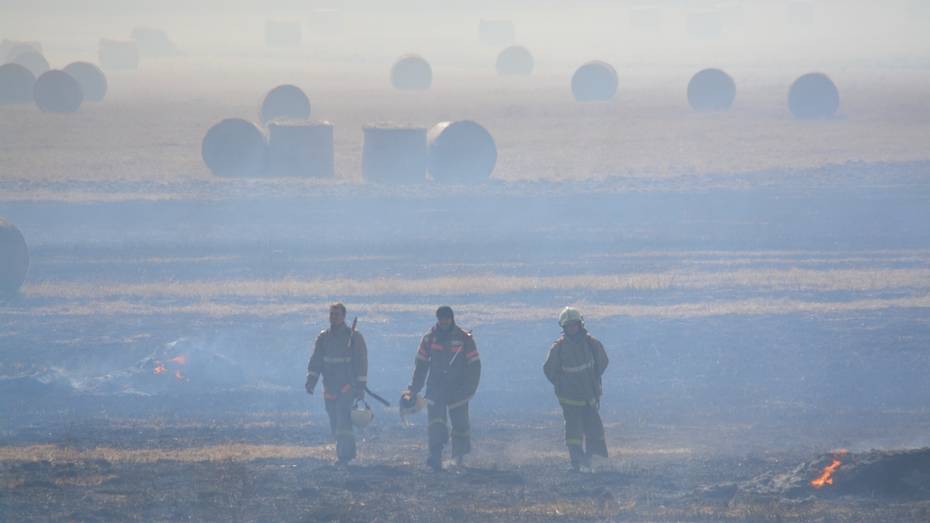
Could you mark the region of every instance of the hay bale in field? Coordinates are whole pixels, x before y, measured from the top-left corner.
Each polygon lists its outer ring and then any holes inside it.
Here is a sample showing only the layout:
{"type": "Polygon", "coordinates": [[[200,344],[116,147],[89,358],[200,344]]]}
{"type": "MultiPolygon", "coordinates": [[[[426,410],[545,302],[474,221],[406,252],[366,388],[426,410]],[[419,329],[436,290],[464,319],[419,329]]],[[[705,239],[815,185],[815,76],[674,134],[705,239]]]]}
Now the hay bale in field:
{"type": "Polygon", "coordinates": [[[221,121],[210,128],[202,141],[202,157],[208,168],[215,174],[221,176],[256,176],[262,174],[265,167],[267,152],[267,147],[265,137],[261,130],[254,124],[245,120],[236,118],[229,118],[221,121]]]}
{"type": "Polygon", "coordinates": [[[43,55],[34,51],[30,48],[18,52],[14,51],[13,57],[11,61],[27,68],[37,77],[50,70],[49,64],[43,55]]]}
{"type": "Polygon", "coordinates": [[[33,96],[36,104],[43,112],[66,113],[72,113],[78,111],[84,99],[83,91],[78,81],[66,72],[59,70],[50,70],[39,77],[35,82],[33,96]]]}
{"type": "Polygon", "coordinates": [[[279,118],[301,120],[309,119],[311,112],[311,107],[309,99],[299,87],[289,84],[285,84],[274,88],[265,95],[260,111],[260,119],[262,123],[267,125],[272,119],[279,118]]]}
{"type": "Polygon", "coordinates": [[[28,69],[21,65],[13,63],[10,63],[0,66],[0,105],[11,104],[18,104],[31,103],[33,100],[34,85],[36,80],[35,75],[28,69]]]}
{"type": "Polygon", "coordinates": [[[725,72],[719,69],[709,68],[700,71],[693,76],[689,82],[687,89],[688,102],[695,111],[725,111],[731,108],[736,95],[736,86],[734,80],[725,72]]]}
{"type": "Polygon", "coordinates": [[[0,295],[9,295],[14,294],[18,291],[25,279],[28,270],[29,260],[28,248],[22,233],[15,225],[0,216],[0,295]]]}
{"type": "Polygon", "coordinates": [[[363,176],[366,180],[382,183],[417,183],[425,181],[427,168],[427,130],[423,127],[386,123],[368,124],[363,127],[363,149],[362,168],[363,176]]]}
{"type": "Polygon", "coordinates": [[[334,129],[332,124],[326,121],[314,122],[303,120],[276,120],[269,124],[269,150],[268,159],[269,173],[278,176],[334,177],[334,129]]]}
{"type": "Polygon", "coordinates": [[[393,66],[391,70],[391,81],[394,88],[401,90],[426,90],[430,88],[432,80],[432,70],[430,64],[421,56],[414,54],[409,54],[401,57],[393,66]]]}
{"type": "Polygon", "coordinates": [[[296,47],[300,45],[302,40],[302,29],[300,21],[280,20],[267,20],[265,30],[265,40],[267,45],[273,47],[296,47]]]}
{"type": "Polygon", "coordinates": [[[84,98],[84,100],[96,102],[102,101],[106,94],[108,87],[108,83],[105,75],[101,69],[95,65],[88,62],[75,62],[66,66],[63,71],[70,75],[78,82],[81,87],[84,98]]]}
{"type": "Polygon", "coordinates": [[[492,46],[500,46],[509,45],[513,43],[515,39],[515,28],[513,22],[509,20],[480,19],[478,31],[479,35],[479,40],[483,43],[492,46]]]}
{"type": "Polygon", "coordinates": [[[503,76],[526,76],[532,74],[534,67],[534,59],[531,53],[524,46],[511,46],[501,51],[497,58],[496,65],[497,74],[503,76]]]}
{"type": "Polygon", "coordinates": [[[837,88],[830,78],[822,73],[808,73],[798,78],[789,89],[788,104],[789,108],[796,118],[803,119],[820,119],[832,117],[836,112],[839,106],[839,94],[837,88]]]}
{"type": "Polygon", "coordinates": [[[175,44],[168,36],[166,32],[160,29],[156,28],[140,26],[132,29],[131,37],[136,44],[140,55],[144,57],[171,57],[180,54],[175,44]]]}
{"type": "Polygon", "coordinates": [[[101,39],[99,45],[99,62],[103,68],[115,70],[132,70],[138,68],[140,59],[138,47],[134,41],[122,41],[105,39],[101,39]]]}
{"type": "Polygon", "coordinates": [[[9,61],[13,60],[16,55],[29,51],[35,52],[41,55],[43,54],[43,48],[40,42],[36,41],[19,41],[4,39],[0,44],[0,60],[9,61]]]}
{"type": "Polygon", "coordinates": [[[584,102],[591,101],[604,101],[613,98],[616,93],[618,82],[616,70],[608,63],[601,61],[591,61],[584,64],[576,70],[571,81],[571,88],[576,101],[584,102]]]}
{"type": "Polygon", "coordinates": [[[428,133],[428,169],[434,181],[450,183],[463,183],[483,181],[490,177],[496,163],[497,155],[496,145],[490,133],[478,123],[466,120],[452,122],[448,121],[436,124],[428,133]]]}

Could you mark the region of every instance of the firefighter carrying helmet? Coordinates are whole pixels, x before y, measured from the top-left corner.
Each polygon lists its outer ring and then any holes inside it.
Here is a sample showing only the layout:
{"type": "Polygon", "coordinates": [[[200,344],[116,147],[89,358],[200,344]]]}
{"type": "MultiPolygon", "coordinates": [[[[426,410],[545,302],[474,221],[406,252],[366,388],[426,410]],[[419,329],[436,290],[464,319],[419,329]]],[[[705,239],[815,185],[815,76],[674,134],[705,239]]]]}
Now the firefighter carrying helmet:
{"type": "Polygon", "coordinates": [[[584,320],[582,315],[579,310],[572,307],[565,307],[560,314],[559,319],[559,323],[560,327],[564,328],[568,322],[573,321],[580,321],[583,325],[584,320]]]}
{"type": "Polygon", "coordinates": [[[354,426],[360,429],[364,429],[372,422],[374,415],[369,405],[363,400],[357,400],[354,405],[351,411],[351,420],[354,426]]]}

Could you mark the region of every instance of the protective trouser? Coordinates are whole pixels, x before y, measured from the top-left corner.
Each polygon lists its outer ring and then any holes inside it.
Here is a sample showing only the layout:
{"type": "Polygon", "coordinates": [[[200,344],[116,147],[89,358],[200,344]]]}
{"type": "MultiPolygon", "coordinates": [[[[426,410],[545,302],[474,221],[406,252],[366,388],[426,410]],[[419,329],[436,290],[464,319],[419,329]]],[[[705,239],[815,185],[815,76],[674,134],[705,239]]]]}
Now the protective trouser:
{"type": "Polygon", "coordinates": [[[332,432],[336,441],[337,458],[342,461],[353,460],[356,456],[356,445],[351,415],[353,400],[352,396],[347,394],[342,394],[334,399],[326,399],[325,406],[329,419],[332,432]]]}
{"type": "Polygon", "coordinates": [[[451,434],[452,444],[452,457],[462,456],[470,452],[471,448],[470,437],[470,426],[468,410],[468,401],[452,403],[449,407],[444,403],[429,403],[427,411],[429,422],[428,426],[429,448],[431,456],[441,455],[444,446],[449,439],[449,429],[447,423],[447,413],[452,426],[451,434]]]}
{"type": "Polygon", "coordinates": [[[606,458],[608,454],[605,439],[605,433],[602,421],[597,409],[593,405],[576,406],[562,404],[565,427],[565,436],[571,459],[572,465],[577,466],[588,464],[592,455],[599,455],[606,458]]]}

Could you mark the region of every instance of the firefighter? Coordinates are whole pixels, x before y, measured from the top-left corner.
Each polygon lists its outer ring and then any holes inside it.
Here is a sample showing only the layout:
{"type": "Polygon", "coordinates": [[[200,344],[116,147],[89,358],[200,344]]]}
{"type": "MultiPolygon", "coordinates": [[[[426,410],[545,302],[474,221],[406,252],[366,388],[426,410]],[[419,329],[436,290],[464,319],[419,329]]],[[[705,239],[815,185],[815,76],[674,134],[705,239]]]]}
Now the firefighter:
{"type": "Polygon", "coordinates": [[[307,392],[312,395],[318,380],[322,374],[325,406],[336,442],[337,464],[344,465],[356,457],[356,447],[351,414],[354,401],[364,399],[367,380],[367,349],[363,336],[346,325],[346,308],[341,302],[330,305],[329,312],[330,327],[320,333],[316,339],[314,349],[309,361],[305,387],[307,392]]]}
{"type": "Polygon", "coordinates": [[[607,457],[604,427],[599,413],[600,399],[602,395],[602,376],[608,364],[608,357],[602,344],[585,330],[583,317],[577,309],[567,307],[560,313],[559,322],[564,334],[551,346],[543,369],[546,377],[554,386],[556,396],[562,408],[565,426],[565,437],[573,470],[590,472],[591,468],[591,458],[595,455],[607,457]]]}
{"type": "Polygon", "coordinates": [[[410,401],[426,384],[429,454],[427,465],[437,472],[442,470],[442,451],[450,436],[447,418],[451,421],[451,434],[453,464],[462,467],[464,457],[471,449],[468,403],[475,393],[479,384],[481,367],[478,351],[472,335],[456,325],[453,310],[448,306],[440,306],[436,312],[437,322],[422,338],[416,355],[414,372],[411,383],[401,397],[410,401]]]}

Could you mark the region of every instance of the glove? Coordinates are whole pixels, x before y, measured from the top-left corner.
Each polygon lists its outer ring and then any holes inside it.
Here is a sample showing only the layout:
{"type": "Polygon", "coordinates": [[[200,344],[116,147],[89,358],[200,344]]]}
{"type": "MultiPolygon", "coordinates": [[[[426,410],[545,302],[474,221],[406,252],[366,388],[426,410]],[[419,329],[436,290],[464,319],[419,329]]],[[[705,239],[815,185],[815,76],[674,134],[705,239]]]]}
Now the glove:
{"type": "Polygon", "coordinates": [[[356,386],[355,389],[355,399],[360,401],[365,399],[365,388],[361,386],[356,386]]]}
{"type": "Polygon", "coordinates": [[[312,380],[309,376],[305,384],[305,388],[306,392],[310,395],[313,395],[315,386],[315,380],[312,380]]]}

